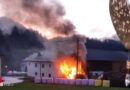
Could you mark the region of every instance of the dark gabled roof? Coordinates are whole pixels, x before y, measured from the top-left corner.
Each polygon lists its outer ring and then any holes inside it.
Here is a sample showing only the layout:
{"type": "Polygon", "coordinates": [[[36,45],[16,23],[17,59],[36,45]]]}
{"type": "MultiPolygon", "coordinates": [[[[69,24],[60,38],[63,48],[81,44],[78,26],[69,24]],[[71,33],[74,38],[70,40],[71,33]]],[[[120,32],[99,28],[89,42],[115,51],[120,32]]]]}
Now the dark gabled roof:
{"type": "Polygon", "coordinates": [[[92,49],[87,49],[87,60],[90,61],[94,60],[99,61],[114,61],[125,60],[126,62],[128,55],[128,53],[123,51],[116,51],[106,50],[92,49]]]}

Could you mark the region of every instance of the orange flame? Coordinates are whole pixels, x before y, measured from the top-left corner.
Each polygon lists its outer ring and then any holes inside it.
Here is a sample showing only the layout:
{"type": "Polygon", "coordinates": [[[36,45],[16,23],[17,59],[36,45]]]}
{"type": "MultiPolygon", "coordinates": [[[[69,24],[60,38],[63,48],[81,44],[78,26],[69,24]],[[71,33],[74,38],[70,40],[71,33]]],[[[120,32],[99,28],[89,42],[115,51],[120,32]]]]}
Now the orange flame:
{"type": "Polygon", "coordinates": [[[77,63],[75,59],[76,58],[70,57],[66,57],[64,58],[59,60],[60,62],[59,61],[58,65],[60,69],[60,73],[66,78],[71,79],[75,79],[77,74],[79,74],[85,76],[85,72],[83,68],[82,69],[83,62],[82,64],[81,60],[79,60],[78,65],[78,73],[77,70],[77,63]]]}

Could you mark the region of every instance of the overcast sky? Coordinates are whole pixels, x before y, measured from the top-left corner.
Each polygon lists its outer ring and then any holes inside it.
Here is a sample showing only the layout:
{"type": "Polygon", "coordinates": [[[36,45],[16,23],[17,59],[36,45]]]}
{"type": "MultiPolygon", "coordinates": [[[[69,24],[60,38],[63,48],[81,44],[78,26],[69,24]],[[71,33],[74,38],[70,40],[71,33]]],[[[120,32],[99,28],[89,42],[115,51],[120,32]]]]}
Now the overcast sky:
{"type": "Polygon", "coordinates": [[[68,18],[74,23],[76,27],[78,32],[85,35],[89,37],[99,38],[110,37],[114,35],[115,34],[116,34],[110,17],[109,8],[109,0],[61,0],[62,4],[65,6],[66,12],[66,18],[68,18]]]}
{"type": "MultiPolygon", "coordinates": [[[[109,0],[58,0],[61,1],[62,5],[64,5],[66,11],[66,15],[65,18],[69,19],[73,22],[76,27],[76,29],[79,33],[89,37],[98,38],[112,37],[112,36],[116,34],[110,17],[109,8],[109,0]]],[[[4,14],[3,13],[0,13],[0,16],[4,16],[4,14]]],[[[0,10],[2,12],[1,7],[0,10]]]]}

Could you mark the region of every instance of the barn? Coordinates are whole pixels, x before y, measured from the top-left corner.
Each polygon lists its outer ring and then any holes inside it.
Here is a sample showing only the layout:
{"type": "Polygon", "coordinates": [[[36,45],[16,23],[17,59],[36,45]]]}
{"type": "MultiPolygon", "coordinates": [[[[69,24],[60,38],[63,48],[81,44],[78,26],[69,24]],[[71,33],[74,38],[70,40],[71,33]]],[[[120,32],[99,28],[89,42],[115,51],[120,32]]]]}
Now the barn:
{"type": "Polygon", "coordinates": [[[93,49],[88,49],[87,52],[88,50],[87,59],[87,63],[88,61],[87,66],[87,70],[90,72],[94,72],[92,73],[97,72],[107,72],[105,73],[110,72],[118,72],[116,73],[121,72],[126,72],[126,62],[128,57],[128,53],[124,51],[119,51],[115,50],[117,51],[112,50],[114,51],[109,50],[105,50],[93,49]]]}

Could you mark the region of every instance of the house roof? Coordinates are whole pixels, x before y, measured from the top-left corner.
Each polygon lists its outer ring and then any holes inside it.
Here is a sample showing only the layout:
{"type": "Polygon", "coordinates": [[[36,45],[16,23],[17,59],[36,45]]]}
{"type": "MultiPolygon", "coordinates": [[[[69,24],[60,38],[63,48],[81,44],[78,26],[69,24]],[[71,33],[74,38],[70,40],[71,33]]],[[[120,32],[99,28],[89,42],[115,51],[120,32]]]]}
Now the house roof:
{"type": "Polygon", "coordinates": [[[38,61],[36,62],[41,61],[42,63],[42,61],[46,62],[44,61],[48,62],[52,62],[52,59],[46,56],[41,54],[42,53],[33,53],[33,54],[24,59],[24,61],[28,61],[26,62],[31,61],[35,61],[33,62],[38,61]]]}
{"type": "MultiPolygon", "coordinates": [[[[113,50],[108,50],[94,49],[87,49],[87,56],[86,54],[87,59],[85,60],[92,61],[117,61],[121,60],[126,61],[128,58],[128,53],[124,51],[119,51],[115,50],[111,51],[113,50]]],[[[24,59],[24,61],[35,61],[33,62],[37,61],[41,61],[52,62],[53,61],[52,58],[47,56],[43,54],[37,53],[33,53],[33,54],[24,59]]]]}
{"type": "Polygon", "coordinates": [[[114,51],[106,50],[92,49],[87,49],[87,60],[90,61],[94,60],[99,61],[116,61],[123,60],[127,60],[128,56],[128,53],[123,51],[114,51]]]}
{"type": "Polygon", "coordinates": [[[37,53],[34,53],[30,55],[23,60],[26,61],[34,59],[37,55],[37,53]]]}

